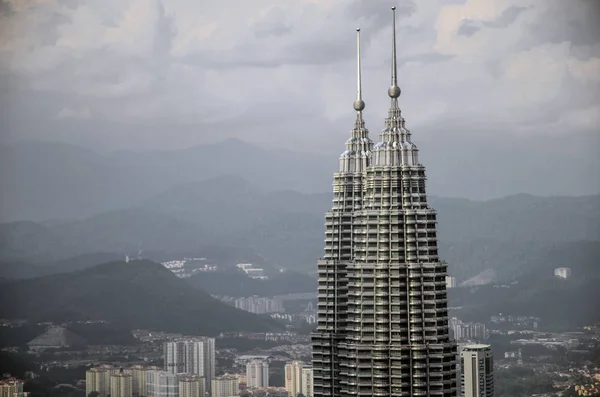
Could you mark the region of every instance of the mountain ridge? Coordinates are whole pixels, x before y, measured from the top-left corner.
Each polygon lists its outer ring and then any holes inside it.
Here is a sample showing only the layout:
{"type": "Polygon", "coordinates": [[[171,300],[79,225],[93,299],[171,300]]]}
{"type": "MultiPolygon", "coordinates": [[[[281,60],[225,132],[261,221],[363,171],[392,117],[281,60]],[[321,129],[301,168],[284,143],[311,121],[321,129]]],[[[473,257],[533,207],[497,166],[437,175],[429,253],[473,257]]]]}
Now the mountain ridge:
{"type": "Polygon", "coordinates": [[[132,329],[136,328],[201,335],[232,331],[264,331],[275,330],[280,327],[272,320],[245,312],[223,304],[206,293],[189,285],[160,264],[143,260],[135,260],[127,263],[118,261],[97,265],[83,270],[17,281],[3,285],[0,294],[4,302],[14,302],[0,307],[0,317],[5,318],[23,318],[33,321],[72,321],[103,320],[132,329]]]}
{"type": "MultiPolygon", "coordinates": [[[[235,175],[174,187],[159,194],[137,206],[101,214],[81,220],[49,223],[39,225],[31,222],[0,224],[0,261],[46,262],[92,252],[136,253],[140,246],[163,252],[165,257],[182,254],[201,255],[205,247],[225,245],[246,251],[235,260],[246,261],[251,257],[261,265],[268,264],[274,268],[283,267],[304,272],[314,271],[314,263],[322,255],[324,232],[324,214],[331,206],[331,194],[304,194],[290,190],[268,191],[235,175]]],[[[510,275],[509,269],[517,270],[536,258],[536,252],[547,250],[552,244],[582,241],[600,241],[600,195],[548,198],[530,195],[515,195],[488,201],[432,197],[429,204],[438,211],[438,231],[441,257],[451,263],[450,272],[461,279],[467,279],[489,268],[497,269],[499,275],[510,275]]]]}

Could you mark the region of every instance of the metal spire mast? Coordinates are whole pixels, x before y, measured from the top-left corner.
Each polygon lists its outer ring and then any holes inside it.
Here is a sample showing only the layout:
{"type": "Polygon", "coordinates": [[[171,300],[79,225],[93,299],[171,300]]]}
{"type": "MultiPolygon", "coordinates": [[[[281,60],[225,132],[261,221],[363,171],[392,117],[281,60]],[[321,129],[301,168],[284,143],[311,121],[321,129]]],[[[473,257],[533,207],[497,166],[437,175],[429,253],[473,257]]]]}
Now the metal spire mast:
{"type": "Polygon", "coordinates": [[[397,80],[397,72],[396,39],[396,18],[395,13],[396,7],[392,7],[393,23],[392,58],[391,84],[388,90],[388,95],[393,99],[397,99],[400,95],[401,91],[398,85],[397,80]]]}
{"type": "Polygon", "coordinates": [[[360,28],[356,28],[357,34],[357,98],[354,104],[354,108],[358,113],[362,113],[365,107],[365,103],[362,98],[362,92],[361,69],[361,64],[360,41],[360,28]]]}

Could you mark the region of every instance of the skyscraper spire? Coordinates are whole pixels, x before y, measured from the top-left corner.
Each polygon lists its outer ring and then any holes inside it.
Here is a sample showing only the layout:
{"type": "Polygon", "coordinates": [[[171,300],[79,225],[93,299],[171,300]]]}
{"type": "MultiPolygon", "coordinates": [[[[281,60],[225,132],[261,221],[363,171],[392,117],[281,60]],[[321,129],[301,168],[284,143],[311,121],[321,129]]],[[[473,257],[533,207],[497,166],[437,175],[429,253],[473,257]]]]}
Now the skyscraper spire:
{"type": "Polygon", "coordinates": [[[401,92],[397,82],[397,67],[396,44],[396,20],[395,13],[396,7],[392,7],[393,21],[393,29],[392,52],[392,60],[391,81],[391,85],[388,90],[388,94],[392,99],[396,99],[400,96],[401,92]]]}
{"type": "Polygon", "coordinates": [[[365,103],[362,98],[362,92],[361,69],[361,64],[360,41],[360,28],[356,28],[357,34],[357,98],[353,106],[356,111],[361,114],[365,107],[365,103]]]}
{"type": "Polygon", "coordinates": [[[346,149],[342,154],[340,158],[340,172],[361,172],[365,170],[369,163],[372,146],[372,141],[369,139],[368,134],[362,114],[365,107],[365,103],[362,98],[361,64],[360,41],[360,28],[356,28],[357,50],[357,97],[353,104],[353,108],[357,112],[354,127],[351,132],[351,136],[346,142],[346,149]]]}

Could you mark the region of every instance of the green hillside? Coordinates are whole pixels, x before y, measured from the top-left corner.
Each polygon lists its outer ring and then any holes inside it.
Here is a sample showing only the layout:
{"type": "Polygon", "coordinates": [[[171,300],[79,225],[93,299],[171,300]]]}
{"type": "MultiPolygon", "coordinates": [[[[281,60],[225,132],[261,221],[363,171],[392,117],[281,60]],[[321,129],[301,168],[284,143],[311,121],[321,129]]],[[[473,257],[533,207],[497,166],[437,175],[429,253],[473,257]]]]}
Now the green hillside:
{"type": "Polygon", "coordinates": [[[131,329],[139,328],[197,335],[212,335],[228,331],[267,331],[279,328],[274,321],[232,308],[210,297],[207,293],[197,289],[177,277],[159,264],[148,261],[133,261],[129,262],[111,262],[80,271],[25,280],[3,285],[0,295],[2,302],[12,302],[0,308],[0,318],[23,318],[35,321],[103,320],[131,329]]]}

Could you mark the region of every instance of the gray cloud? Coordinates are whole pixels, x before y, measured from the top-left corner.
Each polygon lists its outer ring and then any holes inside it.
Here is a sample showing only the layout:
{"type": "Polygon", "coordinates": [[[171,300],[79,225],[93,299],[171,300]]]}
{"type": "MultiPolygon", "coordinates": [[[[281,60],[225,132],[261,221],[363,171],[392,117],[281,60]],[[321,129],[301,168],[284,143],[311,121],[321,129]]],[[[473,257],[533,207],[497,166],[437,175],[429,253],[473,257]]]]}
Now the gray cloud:
{"type": "Polygon", "coordinates": [[[488,27],[495,28],[505,28],[514,23],[517,18],[523,11],[527,10],[527,7],[512,6],[503,11],[499,17],[494,20],[490,21],[484,21],[484,25],[488,27]]]}
{"type": "Polygon", "coordinates": [[[457,35],[469,37],[478,32],[481,30],[481,26],[475,22],[471,20],[464,20],[461,24],[457,31],[457,35]]]}
{"type": "MultiPolygon", "coordinates": [[[[396,1],[381,0],[374,8],[372,0],[236,1],[227,5],[239,11],[231,14],[219,0],[193,1],[124,0],[0,1],[0,105],[3,121],[2,140],[57,139],[106,149],[183,147],[233,136],[273,148],[280,147],[338,155],[354,120],[351,105],[355,95],[355,27],[362,27],[364,96],[367,103],[365,116],[374,138],[382,127],[389,103],[386,92],[389,83],[391,7],[396,1]]],[[[489,8],[475,2],[437,0],[432,2],[401,2],[398,6],[398,48],[403,111],[416,138],[438,155],[445,155],[436,145],[452,146],[455,141],[474,139],[483,151],[503,147],[488,157],[498,159],[506,154],[511,143],[539,138],[540,154],[532,148],[532,162],[541,164],[550,152],[559,163],[568,157],[554,151],[565,140],[589,143],[581,154],[583,164],[596,164],[591,148],[597,127],[600,98],[600,49],[597,2],[580,0],[566,4],[563,0],[490,1],[489,8]]],[[[496,191],[511,190],[504,176],[496,191]]],[[[432,168],[440,166],[435,157],[429,157],[432,168]]],[[[590,175],[571,169],[573,175],[590,175]]]]}

